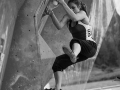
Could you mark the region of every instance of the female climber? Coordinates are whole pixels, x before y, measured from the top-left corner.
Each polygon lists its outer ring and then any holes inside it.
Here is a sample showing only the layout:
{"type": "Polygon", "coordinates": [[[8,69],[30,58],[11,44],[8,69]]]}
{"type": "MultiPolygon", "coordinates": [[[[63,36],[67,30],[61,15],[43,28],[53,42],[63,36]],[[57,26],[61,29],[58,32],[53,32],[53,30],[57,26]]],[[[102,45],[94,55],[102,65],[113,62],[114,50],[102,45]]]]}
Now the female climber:
{"type": "Polygon", "coordinates": [[[73,39],[70,42],[70,48],[69,48],[65,46],[62,47],[64,54],[57,57],[52,67],[54,73],[55,81],[55,88],[51,89],[54,90],[61,90],[62,77],[62,73],[67,67],[76,63],[79,62],[86,60],[89,58],[94,56],[96,52],[97,48],[97,45],[95,41],[93,40],[92,35],[92,28],[89,22],[88,13],[87,15],[86,5],[82,2],[78,0],[69,0],[67,4],[66,3],[64,0],[57,0],[58,3],[65,9],[66,13],[63,17],[61,21],[58,20],[55,15],[53,11],[49,8],[47,8],[47,13],[51,18],[54,24],[57,28],[59,30],[61,30],[64,25],[67,25],[69,30],[72,35],[73,39]]]}

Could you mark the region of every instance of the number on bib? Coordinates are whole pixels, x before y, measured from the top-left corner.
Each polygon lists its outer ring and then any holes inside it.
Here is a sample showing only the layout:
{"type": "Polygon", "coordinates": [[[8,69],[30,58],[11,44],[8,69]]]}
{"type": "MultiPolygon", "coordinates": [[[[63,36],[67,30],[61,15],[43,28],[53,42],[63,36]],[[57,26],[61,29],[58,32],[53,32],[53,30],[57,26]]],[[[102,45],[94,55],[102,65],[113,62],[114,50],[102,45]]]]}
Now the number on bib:
{"type": "Polygon", "coordinates": [[[88,37],[92,37],[92,31],[90,29],[86,30],[88,31],[88,37]]]}

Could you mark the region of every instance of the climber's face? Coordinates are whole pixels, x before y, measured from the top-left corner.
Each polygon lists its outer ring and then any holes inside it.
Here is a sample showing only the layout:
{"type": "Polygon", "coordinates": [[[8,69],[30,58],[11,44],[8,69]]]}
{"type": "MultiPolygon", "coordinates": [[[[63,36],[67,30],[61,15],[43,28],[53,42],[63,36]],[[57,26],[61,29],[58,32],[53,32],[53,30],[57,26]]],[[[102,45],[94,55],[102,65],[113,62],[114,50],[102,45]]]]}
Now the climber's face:
{"type": "Polygon", "coordinates": [[[80,11],[80,7],[78,7],[74,2],[73,4],[72,2],[68,4],[71,10],[73,10],[74,13],[79,13],[80,11]]]}

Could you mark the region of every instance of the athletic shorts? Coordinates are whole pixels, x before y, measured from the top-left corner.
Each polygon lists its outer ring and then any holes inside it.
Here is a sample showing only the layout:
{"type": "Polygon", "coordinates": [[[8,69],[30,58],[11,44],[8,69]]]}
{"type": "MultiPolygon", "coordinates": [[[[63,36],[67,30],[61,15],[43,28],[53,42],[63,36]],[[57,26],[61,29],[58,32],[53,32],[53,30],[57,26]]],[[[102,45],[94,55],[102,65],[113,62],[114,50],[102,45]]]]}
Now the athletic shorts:
{"type": "MultiPolygon", "coordinates": [[[[72,39],[70,43],[70,47],[72,50],[72,45],[75,43],[79,43],[81,46],[81,51],[78,56],[79,59],[75,62],[78,63],[76,62],[80,62],[88,59],[89,58],[94,56],[96,52],[97,48],[97,46],[95,42],[88,40],[73,39],[72,39]]],[[[57,57],[56,58],[54,63],[52,67],[53,71],[54,72],[58,71],[62,71],[68,67],[69,66],[75,64],[75,63],[72,63],[68,55],[66,54],[62,54],[64,55],[61,55],[57,57]]]]}

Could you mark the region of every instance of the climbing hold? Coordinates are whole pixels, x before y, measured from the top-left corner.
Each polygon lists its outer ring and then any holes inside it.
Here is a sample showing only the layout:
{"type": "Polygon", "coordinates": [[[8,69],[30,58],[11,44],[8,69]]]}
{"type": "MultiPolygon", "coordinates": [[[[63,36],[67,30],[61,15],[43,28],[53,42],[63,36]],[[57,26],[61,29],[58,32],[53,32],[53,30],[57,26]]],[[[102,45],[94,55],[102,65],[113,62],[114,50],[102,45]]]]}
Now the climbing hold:
{"type": "Polygon", "coordinates": [[[58,5],[58,2],[55,0],[53,2],[54,5],[58,5]]]}

